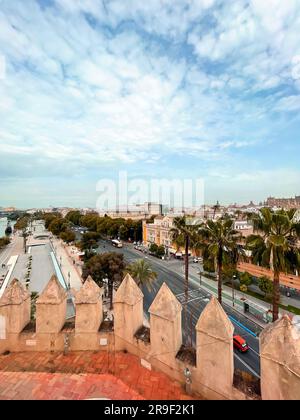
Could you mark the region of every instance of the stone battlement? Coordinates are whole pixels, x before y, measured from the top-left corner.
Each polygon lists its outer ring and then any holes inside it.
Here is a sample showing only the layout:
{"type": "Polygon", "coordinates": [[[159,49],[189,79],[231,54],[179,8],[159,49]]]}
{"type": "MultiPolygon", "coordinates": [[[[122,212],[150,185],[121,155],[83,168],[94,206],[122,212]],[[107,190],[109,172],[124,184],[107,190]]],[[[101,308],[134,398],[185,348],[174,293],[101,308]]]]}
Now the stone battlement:
{"type": "MultiPolygon", "coordinates": [[[[138,357],[142,366],[149,369],[163,372],[175,381],[187,386],[190,393],[209,399],[243,399],[250,398],[234,387],[234,377],[233,326],[218,301],[213,297],[200,316],[196,326],[196,349],[185,349],[182,342],[181,305],[167,285],[163,284],[149,309],[150,317],[150,329],[143,325],[143,294],[131,276],[127,274],[114,297],[114,323],[113,327],[103,320],[102,291],[90,277],[75,294],[76,315],[74,320],[66,322],[66,309],[67,295],[55,277],[52,278],[36,302],[36,323],[31,322],[31,307],[30,296],[18,280],[14,280],[5,291],[0,301],[0,353],[9,352],[53,352],[90,351],[99,352],[104,350],[110,353],[125,351],[138,357]],[[189,378],[188,382],[185,374],[188,368],[189,378]]],[[[300,334],[289,318],[285,317],[279,321],[265,329],[260,337],[261,353],[261,393],[263,399],[300,399],[300,334]]]]}

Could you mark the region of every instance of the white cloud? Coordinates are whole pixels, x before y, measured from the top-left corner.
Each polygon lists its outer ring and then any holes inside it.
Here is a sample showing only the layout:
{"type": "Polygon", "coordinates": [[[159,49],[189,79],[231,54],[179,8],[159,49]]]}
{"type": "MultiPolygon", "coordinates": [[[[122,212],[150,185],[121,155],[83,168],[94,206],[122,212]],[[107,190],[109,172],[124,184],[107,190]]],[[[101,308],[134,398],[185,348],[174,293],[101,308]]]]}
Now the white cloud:
{"type": "Polygon", "coordinates": [[[280,86],[281,83],[292,84],[291,77],[293,70],[293,61],[295,56],[300,53],[299,46],[300,9],[298,0],[289,0],[285,1],[277,0],[251,0],[250,2],[242,0],[231,0],[220,8],[215,10],[213,14],[216,22],[208,31],[203,32],[201,25],[195,26],[187,41],[193,46],[195,52],[198,56],[215,62],[224,61],[236,74],[245,78],[252,78],[252,85],[254,89],[259,90],[269,89],[280,86]]]}
{"type": "Polygon", "coordinates": [[[182,1],[152,0],[147,2],[114,0],[107,2],[92,0],[55,0],[58,8],[48,7],[40,8],[37,1],[5,0],[0,4],[0,52],[6,61],[6,77],[0,81],[0,147],[1,177],[21,174],[68,175],[120,165],[165,161],[175,156],[184,163],[186,157],[195,157],[206,166],[216,161],[229,160],[232,153],[272,140],[279,122],[272,119],[274,110],[283,114],[299,109],[296,80],[292,76],[293,57],[300,53],[298,44],[299,10],[291,0],[285,8],[275,2],[268,3],[269,10],[276,8],[273,26],[267,15],[268,8],[256,1],[236,0],[206,0],[182,1]],[[254,97],[263,90],[268,91],[266,96],[254,97]],[[268,93],[278,88],[277,94],[268,93]],[[286,83],[287,89],[279,90],[286,83]]]}

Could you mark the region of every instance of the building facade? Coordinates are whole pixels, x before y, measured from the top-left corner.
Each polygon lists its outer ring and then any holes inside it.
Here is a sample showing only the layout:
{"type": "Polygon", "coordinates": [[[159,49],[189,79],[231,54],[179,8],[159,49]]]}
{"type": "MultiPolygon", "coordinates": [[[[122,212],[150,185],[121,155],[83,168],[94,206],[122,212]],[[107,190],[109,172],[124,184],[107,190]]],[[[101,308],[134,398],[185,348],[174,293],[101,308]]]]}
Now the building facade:
{"type": "Polygon", "coordinates": [[[147,223],[145,220],[143,223],[143,239],[144,245],[148,246],[154,243],[158,245],[158,246],[162,245],[166,247],[172,247],[172,238],[171,229],[174,227],[173,222],[175,217],[169,216],[159,216],[155,218],[153,223],[147,223]]]}
{"type": "Polygon", "coordinates": [[[300,209],[300,196],[296,196],[293,198],[278,198],[270,197],[266,200],[265,205],[272,208],[276,208],[293,209],[293,208],[300,209]]]}
{"type": "Polygon", "coordinates": [[[143,204],[139,204],[128,206],[120,207],[114,210],[99,211],[99,215],[102,216],[106,215],[112,218],[121,218],[126,219],[139,220],[152,217],[153,216],[161,216],[163,212],[162,211],[162,205],[160,204],[149,202],[143,204]]]}
{"type": "Polygon", "coordinates": [[[234,229],[240,233],[241,233],[243,237],[247,237],[253,234],[254,232],[253,225],[251,224],[246,220],[238,220],[234,221],[234,229]]]}

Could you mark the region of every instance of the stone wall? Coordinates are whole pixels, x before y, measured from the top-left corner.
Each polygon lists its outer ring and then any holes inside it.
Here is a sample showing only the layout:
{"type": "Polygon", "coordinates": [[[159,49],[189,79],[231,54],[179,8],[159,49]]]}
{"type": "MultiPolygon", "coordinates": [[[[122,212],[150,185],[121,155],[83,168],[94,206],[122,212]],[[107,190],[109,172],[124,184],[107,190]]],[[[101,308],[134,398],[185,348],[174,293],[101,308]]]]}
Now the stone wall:
{"type": "MultiPolygon", "coordinates": [[[[57,279],[53,276],[37,301],[36,310],[36,322],[30,322],[30,296],[18,281],[14,280],[6,290],[0,301],[0,352],[47,351],[51,352],[86,351],[95,351],[106,350],[110,352],[127,351],[139,357],[144,368],[162,371],[186,387],[190,392],[208,399],[246,399],[247,397],[233,386],[234,365],[233,360],[233,327],[225,312],[216,299],[212,298],[199,318],[196,328],[196,349],[187,349],[182,344],[181,316],[182,307],[167,285],[163,284],[150,307],[150,330],[143,325],[143,294],[129,274],[127,275],[114,296],[114,326],[103,319],[102,297],[103,292],[90,277],[75,295],[76,315],[74,320],[66,321],[66,294],[57,279]]],[[[261,390],[263,399],[300,399],[300,345],[299,332],[288,318],[284,318],[266,329],[261,335],[261,390]]]]}

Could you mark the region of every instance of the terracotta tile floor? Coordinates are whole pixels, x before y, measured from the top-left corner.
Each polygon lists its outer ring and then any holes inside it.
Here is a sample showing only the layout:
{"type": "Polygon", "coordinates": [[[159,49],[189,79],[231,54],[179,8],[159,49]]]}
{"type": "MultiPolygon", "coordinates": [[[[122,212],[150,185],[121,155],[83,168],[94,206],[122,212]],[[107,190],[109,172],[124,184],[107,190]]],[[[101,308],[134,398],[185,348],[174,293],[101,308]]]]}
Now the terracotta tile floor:
{"type": "Polygon", "coordinates": [[[76,400],[98,398],[126,400],[134,400],[145,399],[136,392],[128,387],[119,379],[111,375],[79,374],[48,373],[16,372],[0,372],[0,400],[76,400]]]}
{"type": "Polygon", "coordinates": [[[120,352],[115,354],[115,358],[106,352],[75,352],[64,355],[60,353],[14,353],[0,356],[0,399],[75,399],[102,398],[127,400],[132,399],[165,400],[171,400],[192,399],[185,394],[182,386],[162,373],[147,370],[141,366],[138,358],[132,355],[120,352]]]}

